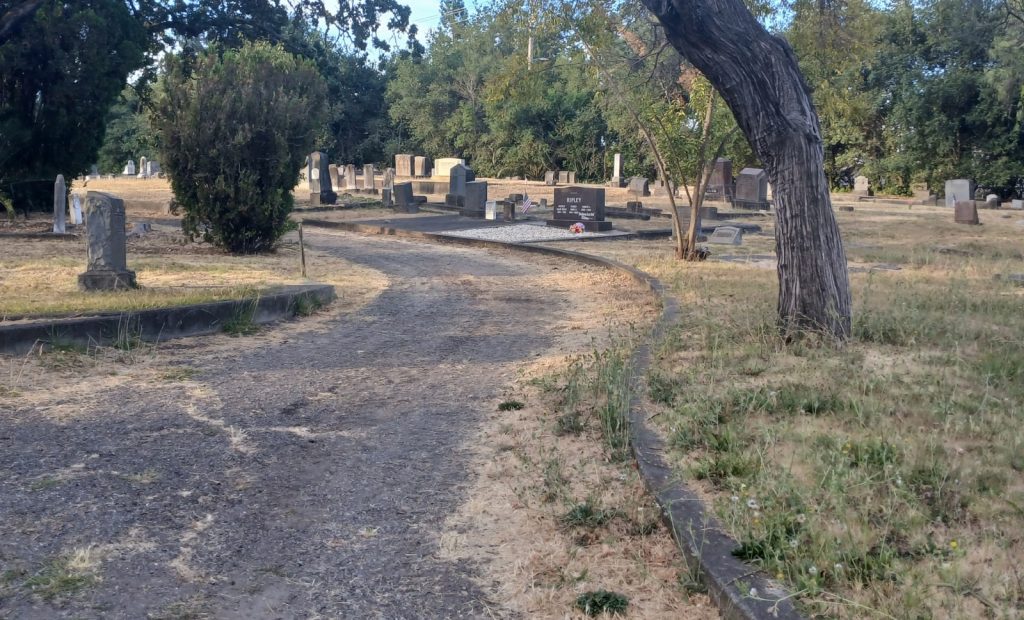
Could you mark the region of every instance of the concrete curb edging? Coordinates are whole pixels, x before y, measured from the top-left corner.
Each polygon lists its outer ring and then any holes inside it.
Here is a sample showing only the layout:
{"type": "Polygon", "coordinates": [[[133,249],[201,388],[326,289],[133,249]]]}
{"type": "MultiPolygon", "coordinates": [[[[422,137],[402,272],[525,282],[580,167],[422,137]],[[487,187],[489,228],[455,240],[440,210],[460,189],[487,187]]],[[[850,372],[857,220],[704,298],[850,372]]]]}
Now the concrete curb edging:
{"type": "MultiPolygon", "coordinates": [[[[706,511],[702,500],[677,479],[663,457],[665,450],[664,441],[648,424],[639,391],[634,388],[629,415],[631,443],[640,475],[662,509],[664,519],[691,569],[707,587],[710,596],[725,620],[803,620],[792,603],[790,594],[767,579],[763,573],[731,555],[738,545],[722,529],[715,518],[706,511]]],[[[679,307],[658,279],[640,270],[613,260],[574,251],[523,244],[457,237],[350,222],[334,222],[306,219],[305,223],[311,226],[339,229],[362,234],[392,236],[472,247],[503,248],[532,253],[566,257],[588,264],[613,269],[626,274],[653,292],[662,303],[662,312],[646,342],[635,351],[631,359],[634,377],[645,373],[651,362],[651,343],[660,340],[679,315],[679,307]]]]}
{"type": "Polygon", "coordinates": [[[263,324],[294,316],[300,305],[324,306],[335,299],[334,286],[321,284],[287,286],[251,299],[231,300],[173,307],[148,309],[135,312],[108,312],[86,317],[43,319],[20,321],[7,325],[0,324],[0,354],[26,354],[39,343],[84,346],[111,344],[127,338],[149,342],[215,333],[221,331],[223,324],[240,316],[251,314],[251,323],[263,324]]]}

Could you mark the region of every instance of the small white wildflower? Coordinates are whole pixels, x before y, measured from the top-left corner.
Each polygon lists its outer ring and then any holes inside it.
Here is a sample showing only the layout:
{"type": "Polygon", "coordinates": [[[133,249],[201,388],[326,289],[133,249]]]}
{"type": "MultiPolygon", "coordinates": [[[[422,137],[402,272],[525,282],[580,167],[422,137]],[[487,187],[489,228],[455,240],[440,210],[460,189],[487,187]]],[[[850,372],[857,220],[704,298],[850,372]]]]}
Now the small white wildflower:
{"type": "Polygon", "coordinates": [[[748,486],[744,483],[741,483],[740,490],[741,488],[741,491],[746,489],[747,487],[748,486]]]}
{"type": "Polygon", "coordinates": [[[801,513],[802,514],[798,514],[796,518],[797,522],[802,524],[806,521],[806,517],[805,515],[801,513]]]}
{"type": "Polygon", "coordinates": [[[817,567],[813,565],[811,565],[808,569],[808,573],[813,576],[817,575],[818,571],[817,567]]]}
{"type": "Polygon", "coordinates": [[[901,477],[899,476],[897,476],[896,480],[896,484],[897,486],[901,486],[903,485],[903,481],[901,477]]]}
{"type": "Polygon", "coordinates": [[[747,507],[753,510],[757,510],[759,509],[759,505],[756,499],[752,498],[747,500],[747,507]]]}
{"type": "Polygon", "coordinates": [[[795,549],[796,547],[797,549],[799,542],[795,539],[791,539],[789,542],[790,547],[795,549]]]}
{"type": "Polygon", "coordinates": [[[731,501],[735,503],[739,501],[739,497],[734,495],[730,497],[731,501]]]}
{"type": "Polygon", "coordinates": [[[759,593],[757,589],[752,587],[749,591],[749,596],[752,597],[757,597],[759,593]]]}
{"type": "Polygon", "coordinates": [[[839,572],[843,570],[843,565],[840,563],[836,563],[833,568],[837,572],[839,572]]]}

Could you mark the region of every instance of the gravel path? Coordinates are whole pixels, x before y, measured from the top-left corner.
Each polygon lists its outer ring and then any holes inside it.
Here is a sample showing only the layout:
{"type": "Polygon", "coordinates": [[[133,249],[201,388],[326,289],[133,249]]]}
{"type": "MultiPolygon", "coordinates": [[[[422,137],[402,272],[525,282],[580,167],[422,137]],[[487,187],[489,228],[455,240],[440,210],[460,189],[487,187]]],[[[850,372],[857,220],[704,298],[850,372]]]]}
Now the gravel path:
{"type": "Polygon", "coordinates": [[[608,233],[596,233],[590,232],[574,233],[569,231],[567,227],[565,229],[548,226],[543,223],[530,224],[524,223],[505,226],[475,228],[460,230],[443,231],[439,233],[449,236],[498,241],[509,243],[524,243],[567,240],[580,238],[621,236],[627,234],[620,231],[608,233]]]}
{"type": "Polygon", "coordinates": [[[143,378],[127,385],[82,390],[77,397],[0,398],[0,618],[420,618],[493,617],[484,592],[473,583],[474,566],[439,560],[436,539],[445,517],[460,503],[467,481],[468,447],[482,412],[494,408],[501,387],[512,380],[518,362],[549,350],[553,343],[553,316],[571,313],[574,302],[567,291],[550,286],[550,276],[571,277],[579,268],[508,253],[491,253],[394,240],[310,233],[311,246],[387,273],[393,284],[366,308],[353,315],[309,321],[310,328],[289,327],[285,337],[220,338],[231,346],[211,347],[199,339],[161,345],[167,363],[195,368],[195,375],[171,382],[143,378]],[[61,576],[84,576],[84,582],[60,581],[61,576]]]}

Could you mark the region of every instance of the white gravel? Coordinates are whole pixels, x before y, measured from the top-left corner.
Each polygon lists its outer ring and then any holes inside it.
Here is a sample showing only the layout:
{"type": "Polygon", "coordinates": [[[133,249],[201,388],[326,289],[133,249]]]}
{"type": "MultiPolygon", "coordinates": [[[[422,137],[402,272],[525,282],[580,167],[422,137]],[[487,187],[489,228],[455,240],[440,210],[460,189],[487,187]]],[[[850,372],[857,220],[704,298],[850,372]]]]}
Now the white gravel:
{"type": "MultiPolygon", "coordinates": [[[[523,223],[510,225],[447,231],[440,231],[439,234],[458,237],[517,243],[556,241],[576,238],[609,236],[609,233],[595,233],[591,232],[575,233],[570,232],[567,227],[563,229],[535,224],[523,223]]],[[[615,234],[622,234],[617,230],[615,234]]]]}

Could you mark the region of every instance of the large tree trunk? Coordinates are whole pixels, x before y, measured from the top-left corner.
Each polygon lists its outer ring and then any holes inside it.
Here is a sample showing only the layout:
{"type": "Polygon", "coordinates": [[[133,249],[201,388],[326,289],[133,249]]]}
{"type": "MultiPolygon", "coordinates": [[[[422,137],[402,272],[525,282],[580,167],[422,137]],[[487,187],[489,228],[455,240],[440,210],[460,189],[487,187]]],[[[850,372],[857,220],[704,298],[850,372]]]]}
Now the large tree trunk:
{"type": "Polygon", "coordinates": [[[642,0],[664,26],[668,41],[704,74],[723,97],[761,161],[772,184],[777,223],[776,230],[779,287],[778,310],[783,329],[812,329],[844,338],[850,333],[851,303],[845,254],[832,208],[823,165],[823,150],[819,121],[792,50],[785,41],[768,33],[744,6],[742,0],[642,0]]]}

